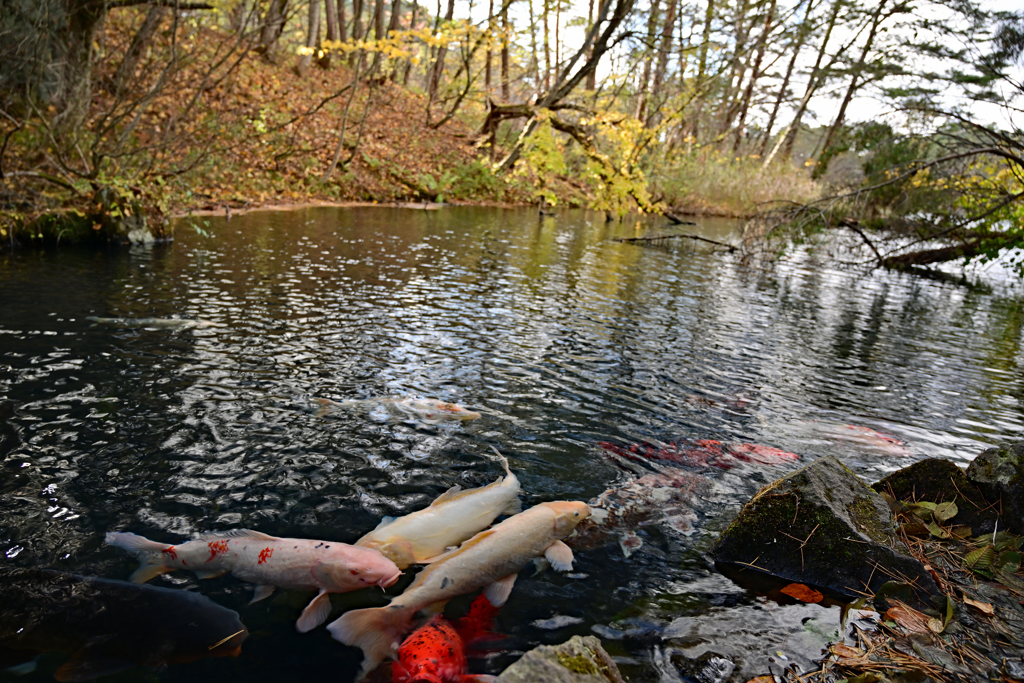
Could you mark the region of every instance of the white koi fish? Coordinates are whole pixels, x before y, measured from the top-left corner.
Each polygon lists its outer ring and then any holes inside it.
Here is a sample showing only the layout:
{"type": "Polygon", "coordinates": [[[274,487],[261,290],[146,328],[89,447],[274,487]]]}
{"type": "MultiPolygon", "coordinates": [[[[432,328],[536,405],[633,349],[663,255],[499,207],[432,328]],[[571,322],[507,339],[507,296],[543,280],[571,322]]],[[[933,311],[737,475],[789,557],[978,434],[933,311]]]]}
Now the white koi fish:
{"type": "Polygon", "coordinates": [[[457,404],[429,398],[411,398],[394,397],[388,398],[353,399],[338,402],[322,398],[313,399],[321,406],[316,415],[321,416],[336,408],[358,408],[371,410],[380,406],[396,417],[409,419],[428,424],[436,424],[443,421],[464,421],[480,419],[480,413],[469,410],[457,404]]]}
{"type": "Polygon", "coordinates": [[[218,323],[204,320],[181,318],[107,318],[92,316],[87,316],[85,319],[94,323],[125,327],[143,327],[163,329],[176,329],[220,327],[218,323]]]}
{"type": "Polygon", "coordinates": [[[574,558],[571,549],[560,540],[569,536],[578,524],[590,515],[590,507],[584,502],[557,501],[541,504],[507,519],[490,529],[479,533],[456,549],[442,555],[420,573],[409,587],[386,607],[361,609],[347,612],[327,627],[333,637],[344,644],[360,647],[364,655],[362,674],[366,674],[397,649],[416,612],[429,606],[440,605],[453,598],[486,587],[484,594],[494,607],[505,604],[519,571],[536,558],[544,557],[558,571],[569,571],[574,558]]]}
{"type": "Polygon", "coordinates": [[[107,544],[125,549],[140,559],[141,565],[129,578],[136,583],[143,583],[161,574],[178,569],[192,570],[200,579],[216,577],[229,572],[238,579],[258,585],[251,603],[266,598],[277,588],[304,590],[318,589],[319,593],[303,611],[297,623],[299,632],[307,632],[325,621],[330,611],[329,593],[346,592],[369,586],[386,587],[396,583],[401,571],[377,551],[335,542],[274,537],[255,531],[241,529],[221,533],[205,534],[194,540],[178,545],[155,542],[133,533],[109,532],[105,538],[107,544]]]}
{"type": "Polygon", "coordinates": [[[414,563],[423,563],[443,554],[448,548],[458,545],[486,528],[501,514],[515,515],[521,511],[519,481],[510,470],[507,460],[498,453],[507,474],[487,486],[461,491],[459,486],[454,486],[432,502],[429,507],[398,518],[385,517],[377,528],[356,541],[356,545],[376,549],[402,569],[414,563]]]}

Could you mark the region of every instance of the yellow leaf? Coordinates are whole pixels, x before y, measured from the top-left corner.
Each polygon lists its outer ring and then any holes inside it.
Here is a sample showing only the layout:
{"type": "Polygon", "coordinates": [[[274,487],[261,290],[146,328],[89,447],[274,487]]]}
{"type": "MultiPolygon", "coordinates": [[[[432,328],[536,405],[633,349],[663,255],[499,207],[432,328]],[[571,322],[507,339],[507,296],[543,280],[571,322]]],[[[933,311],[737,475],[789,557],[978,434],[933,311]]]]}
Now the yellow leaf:
{"type": "Polygon", "coordinates": [[[973,607],[974,607],[983,613],[990,616],[994,614],[995,610],[992,604],[973,600],[965,596],[964,599],[964,603],[973,607]]]}

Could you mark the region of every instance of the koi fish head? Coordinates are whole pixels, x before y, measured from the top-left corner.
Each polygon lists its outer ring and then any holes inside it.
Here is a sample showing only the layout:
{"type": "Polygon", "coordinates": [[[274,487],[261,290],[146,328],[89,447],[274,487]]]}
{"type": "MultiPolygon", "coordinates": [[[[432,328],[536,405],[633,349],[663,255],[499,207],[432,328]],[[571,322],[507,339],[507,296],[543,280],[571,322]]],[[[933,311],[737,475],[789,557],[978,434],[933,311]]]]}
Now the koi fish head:
{"type": "Polygon", "coordinates": [[[318,563],[313,570],[315,576],[323,581],[325,585],[334,585],[347,591],[366,586],[378,586],[384,589],[394,584],[401,577],[401,570],[389,559],[376,550],[367,548],[358,548],[359,552],[356,557],[348,557],[344,562],[332,562],[318,563]]]}
{"type": "Polygon", "coordinates": [[[481,418],[481,414],[467,409],[458,404],[432,399],[411,399],[407,406],[421,415],[424,420],[435,422],[446,420],[468,421],[481,418]]]}
{"type": "Polygon", "coordinates": [[[570,535],[579,523],[591,516],[590,506],[584,502],[574,501],[557,501],[542,504],[555,511],[556,515],[555,522],[555,534],[557,538],[564,538],[570,535]]]}

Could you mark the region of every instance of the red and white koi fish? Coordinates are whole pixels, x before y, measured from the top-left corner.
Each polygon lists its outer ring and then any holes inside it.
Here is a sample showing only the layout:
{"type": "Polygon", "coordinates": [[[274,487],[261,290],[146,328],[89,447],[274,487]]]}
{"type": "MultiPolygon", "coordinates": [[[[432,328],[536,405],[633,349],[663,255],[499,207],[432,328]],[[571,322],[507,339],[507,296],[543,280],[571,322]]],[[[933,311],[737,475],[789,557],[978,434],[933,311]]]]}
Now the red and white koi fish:
{"type": "Polygon", "coordinates": [[[728,469],[742,462],[766,465],[776,465],[799,460],[799,455],[768,446],[746,443],[731,444],[711,439],[701,439],[662,444],[656,444],[644,442],[623,446],[609,442],[599,442],[598,447],[625,458],[636,461],[658,461],[697,467],[715,467],[721,469],[728,469]]]}
{"type": "Polygon", "coordinates": [[[392,683],[487,683],[495,680],[494,676],[469,674],[463,638],[448,620],[436,614],[431,620],[411,634],[398,648],[396,659],[392,664],[392,683]]]}
{"type": "Polygon", "coordinates": [[[133,533],[108,532],[105,539],[107,544],[125,549],[140,559],[141,565],[129,579],[134,582],[143,583],[161,574],[178,569],[192,570],[200,579],[216,577],[229,572],[237,578],[257,585],[252,602],[266,598],[277,588],[304,590],[318,589],[319,593],[303,611],[297,623],[299,632],[307,632],[325,621],[331,609],[329,594],[346,592],[370,586],[388,587],[398,580],[400,571],[395,564],[374,550],[336,542],[273,537],[256,531],[240,529],[226,532],[202,535],[198,539],[178,545],[155,542],[133,533]]]}
{"type": "Polygon", "coordinates": [[[457,404],[429,398],[412,398],[394,397],[389,398],[351,399],[338,402],[323,398],[313,399],[320,407],[316,415],[321,416],[335,409],[342,408],[359,408],[371,410],[378,407],[384,408],[387,412],[400,419],[409,419],[427,424],[434,424],[445,421],[466,421],[481,418],[480,413],[469,410],[457,404]]]}
{"type": "Polygon", "coordinates": [[[499,454],[507,475],[486,486],[463,491],[457,485],[433,501],[429,507],[396,519],[385,517],[377,528],[357,541],[356,545],[375,549],[396,563],[403,570],[411,564],[425,562],[444,553],[449,548],[460,544],[486,528],[501,514],[515,514],[521,511],[519,481],[510,470],[506,459],[499,454]]]}
{"type": "Polygon", "coordinates": [[[492,605],[499,607],[505,603],[520,570],[537,558],[544,557],[559,571],[570,571],[573,560],[572,550],[561,540],[571,535],[577,524],[590,516],[590,507],[584,502],[559,501],[540,504],[476,535],[458,548],[439,557],[418,575],[413,583],[386,607],[349,611],[327,627],[333,637],[344,644],[360,647],[364,653],[363,676],[396,650],[414,615],[421,609],[442,604],[455,597],[485,588],[485,594],[492,605]]]}

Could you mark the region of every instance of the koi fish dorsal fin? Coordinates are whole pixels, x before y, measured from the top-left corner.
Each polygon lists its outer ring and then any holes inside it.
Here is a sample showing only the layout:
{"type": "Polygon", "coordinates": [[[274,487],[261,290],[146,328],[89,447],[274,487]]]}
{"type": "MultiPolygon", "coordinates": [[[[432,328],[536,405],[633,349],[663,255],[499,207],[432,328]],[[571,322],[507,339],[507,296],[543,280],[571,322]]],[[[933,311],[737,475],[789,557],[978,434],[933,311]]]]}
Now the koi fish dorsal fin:
{"type": "MultiPolygon", "coordinates": [[[[470,539],[464,542],[458,547],[447,551],[437,556],[422,561],[423,564],[434,564],[447,559],[468,549],[478,544],[494,533],[493,528],[478,533],[470,539]]],[[[425,572],[421,572],[421,576],[432,569],[429,567],[425,572]]]]}
{"type": "Polygon", "coordinates": [[[395,521],[396,517],[392,516],[384,516],[376,527],[375,526],[374,532],[385,527],[395,521]]]}
{"type": "Polygon", "coordinates": [[[452,500],[458,497],[462,491],[461,486],[456,484],[432,502],[431,507],[439,505],[452,500]]]}
{"type": "Polygon", "coordinates": [[[259,540],[275,541],[281,539],[258,531],[247,529],[235,529],[231,530],[211,532],[201,534],[199,538],[203,540],[214,538],[249,538],[259,540]]]}

